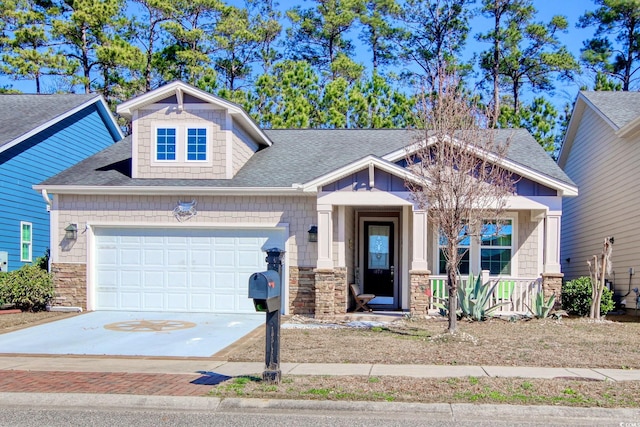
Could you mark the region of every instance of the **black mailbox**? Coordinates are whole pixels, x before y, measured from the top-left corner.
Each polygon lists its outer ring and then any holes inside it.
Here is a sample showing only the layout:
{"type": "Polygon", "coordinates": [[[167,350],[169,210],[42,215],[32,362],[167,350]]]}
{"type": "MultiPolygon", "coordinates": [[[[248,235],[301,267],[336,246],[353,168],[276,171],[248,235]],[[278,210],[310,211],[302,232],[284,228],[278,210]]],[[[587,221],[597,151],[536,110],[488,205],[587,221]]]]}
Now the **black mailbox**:
{"type": "Polygon", "coordinates": [[[249,279],[248,288],[248,297],[253,299],[256,311],[263,311],[272,312],[280,309],[280,298],[281,286],[279,274],[275,271],[269,270],[268,271],[258,272],[252,274],[249,279]]]}

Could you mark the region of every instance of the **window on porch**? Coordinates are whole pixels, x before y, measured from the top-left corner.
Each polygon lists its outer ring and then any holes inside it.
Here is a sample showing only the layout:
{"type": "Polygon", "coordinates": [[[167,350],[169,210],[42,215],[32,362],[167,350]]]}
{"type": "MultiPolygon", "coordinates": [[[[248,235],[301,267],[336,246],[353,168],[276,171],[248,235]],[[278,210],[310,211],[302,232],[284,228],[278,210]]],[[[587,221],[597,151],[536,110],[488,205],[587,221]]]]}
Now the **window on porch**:
{"type": "MultiPolygon", "coordinates": [[[[514,252],[513,243],[513,220],[508,219],[498,221],[485,219],[480,239],[471,239],[471,236],[465,236],[466,227],[462,228],[460,232],[461,240],[458,249],[461,260],[459,267],[460,274],[465,275],[474,270],[477,275],[481,270],[489,270],[490,275],[511,275],[512,270],[511,265],[512,256],[514,252]]],[[[448,241],[441,234],[438,241],[439,267],[439,274],[446,274],[446,258],[443,251],[448,241]]]]}

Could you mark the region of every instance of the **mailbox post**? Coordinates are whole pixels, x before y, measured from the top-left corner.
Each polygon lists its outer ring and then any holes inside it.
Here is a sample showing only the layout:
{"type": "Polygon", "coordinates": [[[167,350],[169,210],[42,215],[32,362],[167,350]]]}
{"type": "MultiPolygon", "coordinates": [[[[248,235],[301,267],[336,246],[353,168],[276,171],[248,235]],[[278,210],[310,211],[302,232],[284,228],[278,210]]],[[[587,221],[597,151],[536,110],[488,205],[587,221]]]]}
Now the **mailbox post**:
{"type": "Polygon", "coordinates": [[[266,311],[266,337],[265,360],[265,369],[263,373],[263,381],[270,383],[279,383],[281,378],[280,361],[280,343],[281,291],[282,275],[281,273],[283,250],[277,248],[273,248],[266,251],[267,271],[252,274],[249,280],[249,298],[253,298],[254,304],[256,311],[266,311]]]}

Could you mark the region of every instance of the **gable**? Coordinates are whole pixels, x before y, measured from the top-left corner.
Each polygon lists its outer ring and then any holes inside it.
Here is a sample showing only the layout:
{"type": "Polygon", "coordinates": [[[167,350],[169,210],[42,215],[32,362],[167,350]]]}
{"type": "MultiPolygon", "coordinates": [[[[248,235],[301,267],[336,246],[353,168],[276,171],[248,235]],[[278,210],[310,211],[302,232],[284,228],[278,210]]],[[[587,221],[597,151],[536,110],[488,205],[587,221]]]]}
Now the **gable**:
{"type": "Polygon", "coordinates": [[[403,178],[376,167],[371,171],[367,168],[357,171],[347,176],[322,186],[320,190],[324,192],[345,191],[364,191],[377,190],[389,192],[398,192],[409,191],[406,186],[403,178]],[[371,174],[373,174],[373,182],[371,182],[371,174]]]}
{"type": "Polygon", "coordinates": [[[132,117],[132,178],[155,179],[232,179],[261,146],[268,146],[272,143],[239,106],[180,82],[174,82],[119,105],[118,111],[126,117],[132,117]]]}

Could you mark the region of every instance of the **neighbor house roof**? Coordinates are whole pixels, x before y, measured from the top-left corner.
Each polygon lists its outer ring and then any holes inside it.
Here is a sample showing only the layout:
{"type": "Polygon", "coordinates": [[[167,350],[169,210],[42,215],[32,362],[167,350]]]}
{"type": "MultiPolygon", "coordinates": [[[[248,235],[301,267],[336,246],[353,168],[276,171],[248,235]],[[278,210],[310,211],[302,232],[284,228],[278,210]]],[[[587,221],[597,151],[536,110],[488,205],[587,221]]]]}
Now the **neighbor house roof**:
{"type": "Polygon", "coordinates": [[[584,91],[580,93],[605,119],[609,121],[616,131],[622,129],[640,117],[640,92],[616,91],[618,92],[606,91],[584,91]]]}
{"type": "Polygon", "coordinates": [[[619,137],[625,137],[635,133],[640,130],[640,92],[616,91],[581,91],[578,95],[574,106],[570,122],[565,135],[558,159],[558,164],[563,167],[570,151],[580,122],[585,111],[588,107],[606,122],[619,137]]]}
{"type": "MultiPolygon", "coordinates": [[[[128,137],[44,182],[39,186],[110,187],[186,187],[230,188],[291,188],[303,184],[369,156],[384,158],[403,149],[416,141],[419,136],[415,131],[403,130],[312,130],[269,130],[263,131],[274,144],[255,153],[232,179],[131,179],[131,141],[128,137]]],[[[518,169],[520,175],[527,171],[544,176],[570,187],[576,186],[531,136],[526,130],[498,130],[498,140],[511,140],[508,161],[518,169]]]]}
{"type": "Polygon", "coordinates": [[[108,115],[111,123],[106,124],[114,135],[118,134],[118,140],[123,136],[115,121],[111,115],[106,104],[100,94],[51,94],[47,95],[37,94],[2,94],[0,98],[0,152],[4,151],[94,103],[98,103],[103,114],[108,115]]]}

